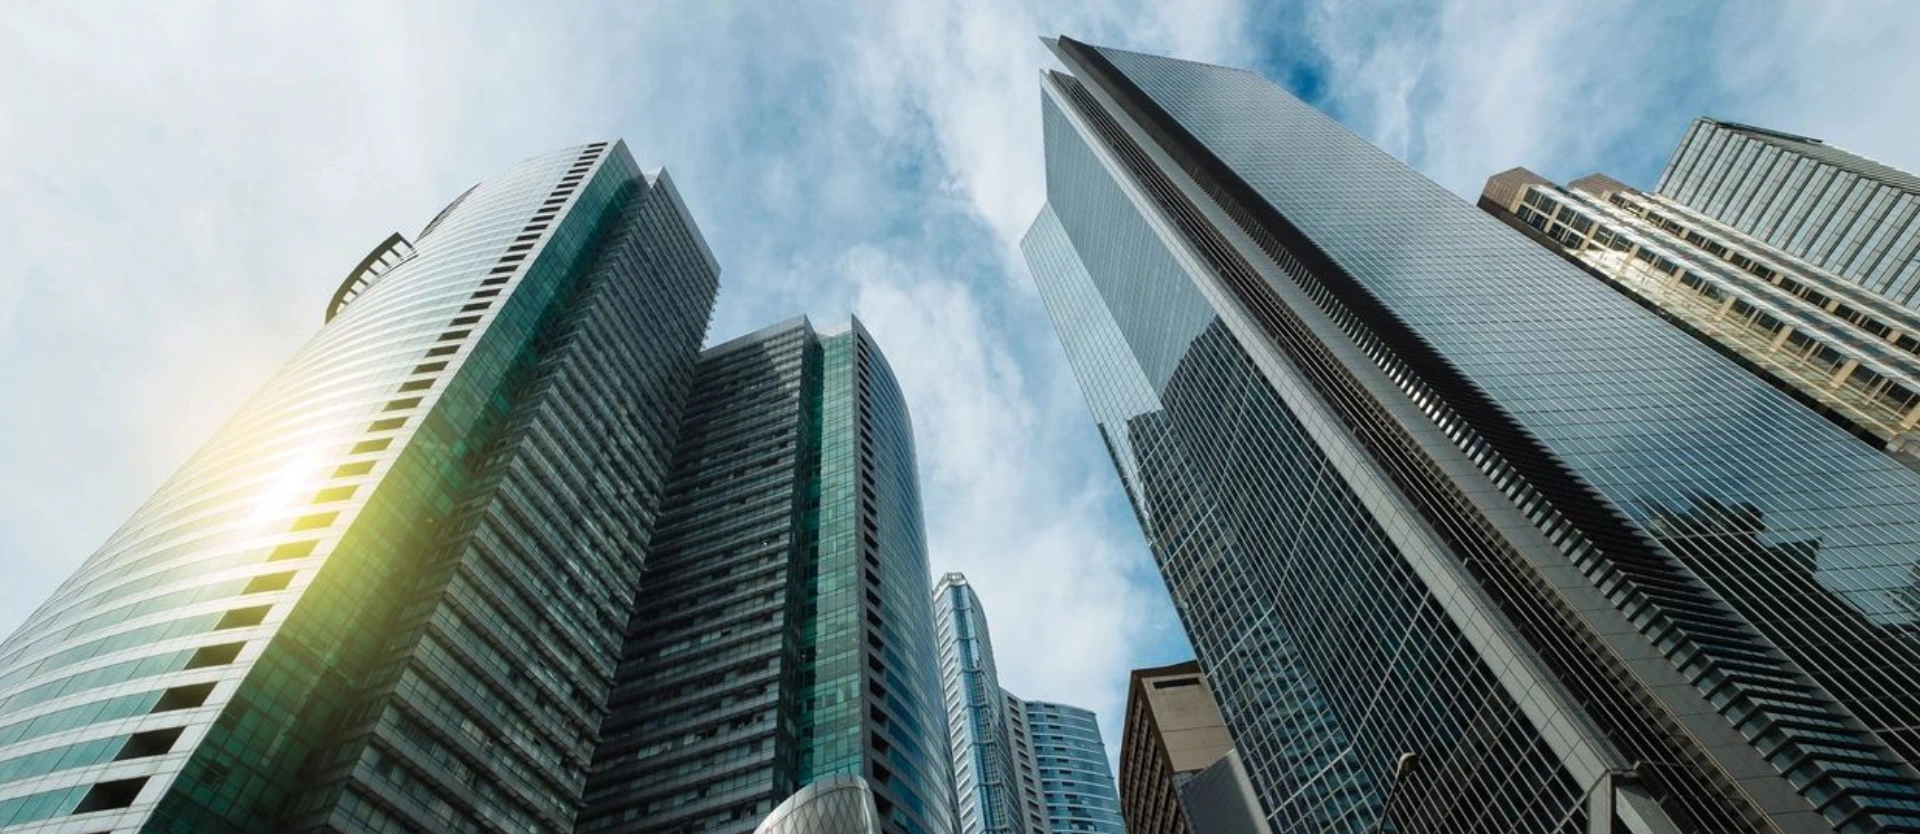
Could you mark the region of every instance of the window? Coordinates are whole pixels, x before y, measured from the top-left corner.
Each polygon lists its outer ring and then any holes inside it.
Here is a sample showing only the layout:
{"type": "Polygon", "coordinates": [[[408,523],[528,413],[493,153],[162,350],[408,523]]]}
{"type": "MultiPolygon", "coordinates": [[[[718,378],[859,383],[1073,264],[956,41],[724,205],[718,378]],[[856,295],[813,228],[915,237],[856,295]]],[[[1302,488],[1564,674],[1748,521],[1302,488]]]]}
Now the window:
{"type": "Polygon", "coordinates": [[[183,669],[189,670],[230,664],[235,660],[244,644],[239,642],[199,648],[191,657],[183,669]]]}
{"type": "Polygon", "coordinates": [[[331,525],[339,513],[331,512],[304,516],[297,519],[293,525],[293,531],[298,531],[324,528],[331,525]]]}
{"type": "Polygon", "coordinates": [[[263,605],[227,611],[216,624],[214,631],[254,626],[262,623],[271,606],[263,605]]]}
{"type": "Polygon", "coordinates": [[[294,575],[293,570],[284,572],[257,576],[250,580],[240,593],[244,595],[282,590],[289,587],[294,575]]]}
{"type": "Polygon", "coordinates": [[[118,761],[162,755],[169,752],[183,731],[182,726],[164,729],[147,731],[132,734],[113,760],[118,761]]]}
{"type": "Polygon", "coordinates": [[[311,503],[320,504],[346,500],[351,497],[357,489],[357,484],[324,488],[317,493],[311,503]]]}
{"type": "Polygon", "coordinates": [[[275,548],[268,557],[267,561],[277,561],[301,558],[311,555],[317,543],[314,539],[305,541],[283,544],[275,548]]]}
{"type": "Polygon", "coordinates": [[[155,713],[194,708],[204,704],[214,688],[214,683],[203,683],[169,688],[163,692],[150,712],[155,713]]]}
{"type": "Polygon", "coordinates": [[[98,811],[131,807],[147,781],[147,777],[96,783],[88,792],[72,813],[76,815],[98,811]]]}

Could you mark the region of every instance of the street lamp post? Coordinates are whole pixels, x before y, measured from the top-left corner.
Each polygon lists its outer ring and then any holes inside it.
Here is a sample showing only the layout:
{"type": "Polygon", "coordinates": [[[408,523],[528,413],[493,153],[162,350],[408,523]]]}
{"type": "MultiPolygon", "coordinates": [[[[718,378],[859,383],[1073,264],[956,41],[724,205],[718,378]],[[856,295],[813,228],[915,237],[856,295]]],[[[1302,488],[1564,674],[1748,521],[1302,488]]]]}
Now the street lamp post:
{"type": "Polygon", "coordinates": [[[1392,804],[1404,779],[1418,765],[1418,755],[1413,752],[1403,752],[1398,758],[1380,813],[1373,827],[1373,834],[1382,834],[1384,827],[1392,812],[1392,804]]]}

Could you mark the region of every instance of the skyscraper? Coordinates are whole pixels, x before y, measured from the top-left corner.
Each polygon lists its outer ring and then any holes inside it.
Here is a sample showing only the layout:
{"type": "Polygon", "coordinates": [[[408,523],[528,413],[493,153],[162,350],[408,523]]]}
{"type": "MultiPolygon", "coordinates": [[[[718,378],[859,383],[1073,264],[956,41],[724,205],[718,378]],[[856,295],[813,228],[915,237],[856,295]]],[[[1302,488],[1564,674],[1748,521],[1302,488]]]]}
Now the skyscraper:
{"type": "Polygon", "coordinates": [[[975,591],[962,573],[947,573],[933,590],[944,687],[947,698],[958,823],[955,834],[1066,834],[1070,832],[1123,833],[1117,794],[1094,713],[1077,707],[1022,699],[1000,688],[985,611],[975,591]]]}
{"type": "Polygon", "coordinates": [[[1094,712],[1077,707],[1049,702],[1020,700],[1009,695],[1010,708],[1020,712],[1027,730],[1022,756],[1034,765],[1047,818],[1046,831],[1055,834],[1074,832],[1096,832],[1100,834],[1125,834],[1115,782],[1094,712]]]}
{"type": "Polygon", "coordinates": [[[1683,207],[1690,218],[1767,244],[1911,308],[1920,309],[1920,178],[1812,138],[1752,126],[1701,118],[1692,123],[1660,177],[1656,192],[1683,207]]]}
{"type": "Polygon", "coordinates": [[[1920,831],[1914,583],[1920,548],[1920,477],[1578,268],[1546,252],[1252,73],[1059,40],[1049,42],[1069,71],[1042,77],[1048,201],[1022,246],[1272,828],[1284,831],[1920,831]],[[1833,602],[1854,614],[1831,622],[1814,613],[1833,602]]]}
{"type": "Polygon", "coordinates": [[[1025,737],[1015,740],[1009,722],[1007,697],[1000,687],[987,621],[979,599],[962,573],[946,573],[934,589],[935,618],[947,710],[957,813],[956,834],[1033,834],[1034,820],[1027,819],[1021,785],[1023,749],[1031,749],[1025,737]]]}
{"type": "Polygon", "coordinates": [[[798,789],[834,777],[835,795],[867,791],[887,834],[945,834],[951,827],[948,746],[911,426],[899,388],[880,350],[856,319],[844,334],[821,336],[802,317],[708,348],[700,358],[647,571],[589,785],[581,833],[748,832],[798,789]]]}
{"type": "Polygon", "coordinates": [[[1562,188],[1521,167],[1490,177],[1479,206],[1726,353],[1850,431],[1920,466],[1920,314],[1758,241],[1695,218],[1663,196],[1641,192],[1603,175],[1586,176],[1562,188]]]}
{"type": "Polygon", "coordinates": [[[667,176],[639,171],[623,145],[599,143],[534,158],[463,193],[411,240],[397,234],[380,243],[339,285],[319,333],[0,647],[0,822],[18,831],[163,831],[565,829],[571,824],[661,492],[675,426],[716,290],[718,270],[667,176]]]}

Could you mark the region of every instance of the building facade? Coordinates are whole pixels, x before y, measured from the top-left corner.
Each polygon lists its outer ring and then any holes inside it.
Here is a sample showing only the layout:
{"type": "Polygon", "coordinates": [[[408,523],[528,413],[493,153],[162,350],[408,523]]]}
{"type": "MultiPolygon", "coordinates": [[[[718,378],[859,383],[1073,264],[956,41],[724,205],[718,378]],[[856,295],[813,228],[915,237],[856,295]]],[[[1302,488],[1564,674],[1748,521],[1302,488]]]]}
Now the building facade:
{"type": "Polygon", "coordinates": [[[1810,138],[1752,126],[1703,118],[1693,121],[1661,176],[1655,192],[1684,208],[1683,217],[1772,247],[1911,308],[1920,308],[1920,177],[1810,138]]]}
{"type": "Polygon", "coordinates": [[[1031,747],[1028,739],[1015,740],[1011,731],[1007,697],[1000,688],[986,617],[978,597],[962,573],[946,573],[934,590],[935,616],[947,713],[957,814],[956,834],[1029,834],[1030,825],[1022,789],[1022,751],[1031,747]]]}
{"type": "Polygon", "coordinates": [[[963,573],[947,573],[933,590],[943,678],[948,708],[958,834],[1066,834],[1070,832],[1123,833],[1118,797],[1094,712],[1070,706],[1022,699],[1000,687],[985,610],[963,573]]]}
{"type": "Polygon", "coordinates": [[[1264,813],[1231,738],[1216,700],[1197,661],[1168,666],[1136,670],[1131,674],[1120,758],[1120,801],[1127,828],[1133,834],[1267,834],[1264,813]]]}
{"type": "Polygon", "coordinates": [[[1046,831],[1055,834],[1075,832],[1097,832],[1101,834],[1125,834],[1115,783],[1094,712],[1076,707],[1040,701],[1022,701],[1017,705],[1026,725],[1028,746],[1021,752],[1036,772],[1047,819],[1046,831]]]}
{"type": "Polygon", "coordinates": [[[952,828],[948,746],[911,426],[898,386],[878,347],[856,319],[844,334],[822,335],[797,318],[710,348],[701,355],[649,564],[588,787],[579,832],[749,832],[794,792],[833,776],[861,777],[887,834],[943,834],[952,828]]]}
{"type": "Polygon", "coordinates": [[[1920,465],[1915,453],[1916,427],[1920,425],[1920,313],[1760,242],[1700,218],[1663,195],[1645,193],[1598,174],[1561,187],[1519,167],[1490,177],[1478,205],[1616,288],[1647,305],[1857,435],[1887,449],[1909,465],[1920,465]]]}
{"type": "Polygon", "coordinates": [[[1216,702],[1196,661],[1136,671],[1131,674],[1119,761],[1119,793],[1124,820],[1132,834],[1193,834],[1194,830],[1181,801],[1180,789],[1192,778],[1221,760],[1232,750],[1232,741],[1216,702]]]}
{"type": "Polygon", "coordinates": [[[490,825],[557,831],[571,826],[651,531],[679,415],[717,286],[717,268],[666,175],[639,171],[623,145],[598,143],[534,158],[463,193],[411,241],[397,234],[380,243],[345,279],[326,310],[326,324],[248,404],[0,647],[0,825],[9,831],[473,830],[490,825]]]}
{"type": "Polygon", "coordinates": [[[1913,637],[1915,560],[1920,557],[1920,477],[1621,293],[1518,235],[1253,73],[1058,40],[1049,41],[1068,70],[1042,77],[1048,200],[1023,249],[1273,831],[1896,831],[1920,828],[1912,700],[1920,659],[1913,637]],[[1810,615],[1831,605],[1854,612],[1834,622],[1810,615]]]}
{"type": "Polygon", "coordinates": [[[1026,702],[1003,689],[1000,694],[1010,738],[1016,753],[1020,802],[1023,810],[1026,830],[1031,834],[1047,832],[1049,811],[1033,752],[1033,741],[1025,711],[1026,702]]]}

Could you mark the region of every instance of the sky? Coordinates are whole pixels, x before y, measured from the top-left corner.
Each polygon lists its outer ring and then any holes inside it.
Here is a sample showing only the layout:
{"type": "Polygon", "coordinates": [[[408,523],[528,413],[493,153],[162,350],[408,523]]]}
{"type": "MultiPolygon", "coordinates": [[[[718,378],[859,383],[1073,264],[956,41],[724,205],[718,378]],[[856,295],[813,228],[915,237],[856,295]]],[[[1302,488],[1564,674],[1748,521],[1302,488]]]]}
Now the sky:
{"type": "Polygon", "coordinates": [[[1466,198],[1489,174],[1521,164],[1561,181],[1598,171],[1649,188],[1690,118],[1702,114],[1810,135],[1908,170],[1920,171],[1920,9],[1903,0],[1753,0],[1738,3],[1257,0],[1025,2],[1018,0],[723,0],[523,5],[435,2],[346,4],[10,3],[0,19],[0,393],[0,634],[9,632],[317,329],[334,286],[370,247],[395,230],[411,235],[464,188],[534,154],[601,139],[623,138],[643,166],[669,169],[724,269],[711,343],[802,312],[826,329],[860,315],[900,377],[915,424],[933,572],[964,571],[983,597],[1004,685],[1020,696],[1094,708],[1115,746],[1128,669],[1187,659],[1185,640],[1016,247],[1043,200],[1037,72],[1055,65],[1037,37],[1047,35],[1256,69],[1466,198]]]}

